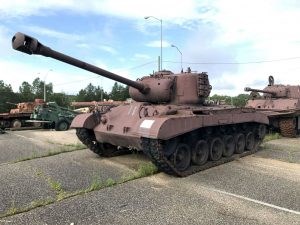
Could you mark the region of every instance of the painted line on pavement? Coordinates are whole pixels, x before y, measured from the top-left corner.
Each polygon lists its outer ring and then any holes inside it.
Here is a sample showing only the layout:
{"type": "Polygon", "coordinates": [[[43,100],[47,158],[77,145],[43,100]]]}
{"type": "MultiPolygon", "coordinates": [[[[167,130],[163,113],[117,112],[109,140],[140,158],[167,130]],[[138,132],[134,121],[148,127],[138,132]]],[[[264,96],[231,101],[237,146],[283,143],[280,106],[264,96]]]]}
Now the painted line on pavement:
{"type": "Polygon", "coordinates": [[[266,206],[283,211],[291,213],[298,215],[300,215],[300,212],[298,211],[293,210],[278,206],[268,203],[254,199],[239,195],[235,194],[220,190],[212,188],[210,189],[212,190],[219,193],[235,197],[236,198],[242,199],[245,200],[256,203],[262,205],[266,206]]]}

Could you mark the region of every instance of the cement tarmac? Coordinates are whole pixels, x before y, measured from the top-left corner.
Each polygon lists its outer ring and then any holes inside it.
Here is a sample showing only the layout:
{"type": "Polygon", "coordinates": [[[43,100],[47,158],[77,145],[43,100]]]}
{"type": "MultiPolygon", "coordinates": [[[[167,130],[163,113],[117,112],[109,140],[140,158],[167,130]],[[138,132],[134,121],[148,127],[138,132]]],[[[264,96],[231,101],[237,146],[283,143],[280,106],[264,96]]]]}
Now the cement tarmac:
{"type": "MultiPolygon", "coordinates": [[[[94,191],[52,203],[17,215],[0,218],[0,224],[164,224],[300,224],[300,165],[297,158],[300,151],[300,138],[295,139],[281,139],[272,141],[263,147],[263,150],[253,155],[203,171],[185,178],[175,178],[162,173],[94,191]],[[292,157],[296,161],[291,160],[291,152],[295,153],[292,157]]],[[[51,184],[57,182],[64,191],[71,192],[89,187],[94,180],[121,179],[125,175],[133,173],[140,163],[147,161],[143,155],[133,154],[106,159],[99,157],[87,149],[21,162],[0,165],[0,176],[1,180],[0,189],[0,209],[2,213],[14,207],[24,207],[39,199],[57,198],[57,191],[51,184]]],[[[72,131],[66,135],[71,139],[63,138],[61,131],[59,140],[68,140],[72,143],[72,131]]],[[[21,145],[26,146],[30,143],[26,138],[20,138],[21,145]]],[[[47,142],[47,133],[45,132],[40,140],[47,142]]],[[[27,131],[23,136],[32,138],[31,131],[27,131]]],[[[5,136],[0,136],[0,142],[6,141],[5,136]]]]}

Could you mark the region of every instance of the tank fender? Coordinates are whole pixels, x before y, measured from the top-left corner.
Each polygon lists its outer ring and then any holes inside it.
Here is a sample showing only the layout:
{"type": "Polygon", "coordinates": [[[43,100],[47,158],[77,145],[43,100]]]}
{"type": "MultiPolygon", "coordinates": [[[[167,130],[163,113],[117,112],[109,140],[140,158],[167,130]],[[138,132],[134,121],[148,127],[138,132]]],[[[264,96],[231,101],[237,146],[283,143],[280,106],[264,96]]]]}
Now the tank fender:
{"type": "Polygon", "coordinates": [[[87,113],[83,114],[80,114],[75,117],[72,122],[70,127],[73,128],[83,128],[92,129],[97,125],[100,123],[100,115],[93,113],[87,113]]]}
{"type": "Polygon", "coordinates": [[[215,126],[245,123],[250,122],[254,122],[262,124],[269,125],[269,121],[268,116],[261,113],[255,112],[241,113],[243,112],[233,114],[229,112],[220,114],[200,116],[196,116],[190,117],[191,116],[177,117],[179,116],[156,118],[147,118],[140,122],[138,133],[143,137],[166,140],[170,139],[177,136],[197,129],[202,127],[206,127],[215,126]]]}

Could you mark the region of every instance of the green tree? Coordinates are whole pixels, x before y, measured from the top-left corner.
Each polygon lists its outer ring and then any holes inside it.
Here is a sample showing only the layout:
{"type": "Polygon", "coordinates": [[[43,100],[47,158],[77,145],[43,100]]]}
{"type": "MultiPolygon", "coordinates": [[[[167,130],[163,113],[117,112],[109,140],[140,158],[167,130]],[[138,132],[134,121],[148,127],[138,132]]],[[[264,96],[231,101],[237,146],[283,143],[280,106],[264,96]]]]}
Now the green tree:
{"type": "Polygon", "coordinates": [[[94,86],[90,83],[85,89],[81,89],[77,95],[75,100],[79,102],[82,101],[100,101],[103,99],[108,99],[108,97],[109,97],[107,93],[103,91],[103,89],[98,86],[94,86]]]}
{"type": "Polygon", "coordinates": [[[97,101],[98,100],[103,101],[104,99],[108,100],[109,98],[109,94],[102,89],[104,88],[99,87],[98,85],[95,91],[96,91],[95,93],[97,101]]]}
{"type": "MultiPolygon", "coordinates": [[[[43,81],[39,78],[35,78],[32,84],[32,91],[33,93],[35,98],[39,98],[43,99],[44,97],[44,81],[43,81]]],[[[47,84],[46,85],[46,101],[53,93],[53,84],[51,83],[47,84]]]]}
{"type": "Polygon", "coordinates": [[[248,99],[249,99],[249,95],[247,94],[239,94],[238,96],[234,97],[233,98],[233,105],[237,107],[243,107],[245,106],[248,99]]]}
{"type": "Polygon", "coordinates": [[[64,93],[53,93],[48,99],[47,101],[55,102],[60,106],[65,107],[69,107],[70,105],[70,98],[64,93]]]}
{"type": "Polygon", "coordinates": [[[0,80],[0,96],[1,94],[0,103],[0,112],[8,112],[11,108],[15,108],[15,106],[13,105],[7,104],[7,102],[16,103],[20,102],[19,101],[19,95],[13,92],[12,88],[10,84],[5,84],[3,80],[0,80]]]}
{"type": "Polygon", "coordinates": [[[25,81],[24,81],[19,88],[19,92],[21,101],[23,102],[27,102],[34,101],[34,93],[32,91],[32,85],[25,81]]]}
{"type": "Polygon", "coordinates": [[[223,102],[221,101],[225,102],[225,104],[231,105],[231,101],[232,97],[225,95],[219,95],[215,94],[209,98],[211,99],[209,100],[212,100],[217,103],[218,102],[223,102]]]}
{"type": "Polygon", "coordinates": [[[117,101],[123,101],[130,97],[129,94],[129,88],[128,86],[124,87],[124,86],[119,84],[116,82],[115,82],[113,87],[112,88],[112,92],[111,90],[109,97],[110,95],[110,99],[117,101]]]}

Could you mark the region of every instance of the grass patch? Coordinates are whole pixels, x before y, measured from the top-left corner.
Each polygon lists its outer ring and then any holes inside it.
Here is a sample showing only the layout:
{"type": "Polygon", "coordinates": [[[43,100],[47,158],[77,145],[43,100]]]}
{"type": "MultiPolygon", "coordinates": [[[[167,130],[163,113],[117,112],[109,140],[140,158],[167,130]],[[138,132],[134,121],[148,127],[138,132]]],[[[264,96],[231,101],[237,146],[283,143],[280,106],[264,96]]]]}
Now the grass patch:
{"type": "Polygon", "coordinates": [[[51,189],[52,189],[56,192],[58,192],[58,193],[63,191],[61,185],[58,181],[53,180],[52,178],[48,178],[47,180],[49,185],[50,185],[51,189]]]}
{"type": "Polygon", "coordinates": [[[5,213],[1,214],[0,213],[0,218],[2,218],[15,215],[21,213],[27,212],[31,210],[39,207],[48,205],[55,202],[55,200],[50,198],[46,198],[48,199],[41,199],[34,201],[33,201],[27,206],[19,208],[13,206],[8,209],[5,213]]]}
{"type": "Polygon", "coordinates": [[[46,198],[48,199],[41,199],[34,201],[30,203],[30,208],[33,208],[31,209],[47,205],[54,202],[54,200],[50,198],[46,198]]]}
{"type": "Polygon", "coordinates": [[[13,215],[18,213],[18,208],[12,206],[12,207],[9,208],[6,212],[7,215],[13,215]]]}
{"type": "Polygon", "coordinates": [[[139,178],[142,177],[149,176],[157,173],[158,172],[158,168],[152,163],[151,162],[149,163],[144,163],[140,164],[137,171],[137,175],[139,178]]]}
{"type": "Polygon", "coordinates": [[[152,163],[151,162],[147,163],[141,163],[138,167],[135,173],[133,174],[123,176],[121,180],[123,181],[121,182],[127,182],[136,179],[152,175],[156,174],[158,172],[158,168],[152,163]]]}
{"type": "Polygon", "coordinates": [[[91,185],[86,189],[82,191],[86,193],[87,193],[92,191],[101,189],[103,185],[102,181],[100,179],[96,178],[94,178],[91,183],[91,185]]]}
{"type": "Polygon", "coordinates": [[[267,134],[264,139],[263,142],[267,142],[273,140],[280,139],[281,137],[282,136],[278,133],[270,133],[272,134],[267,134]]]}

